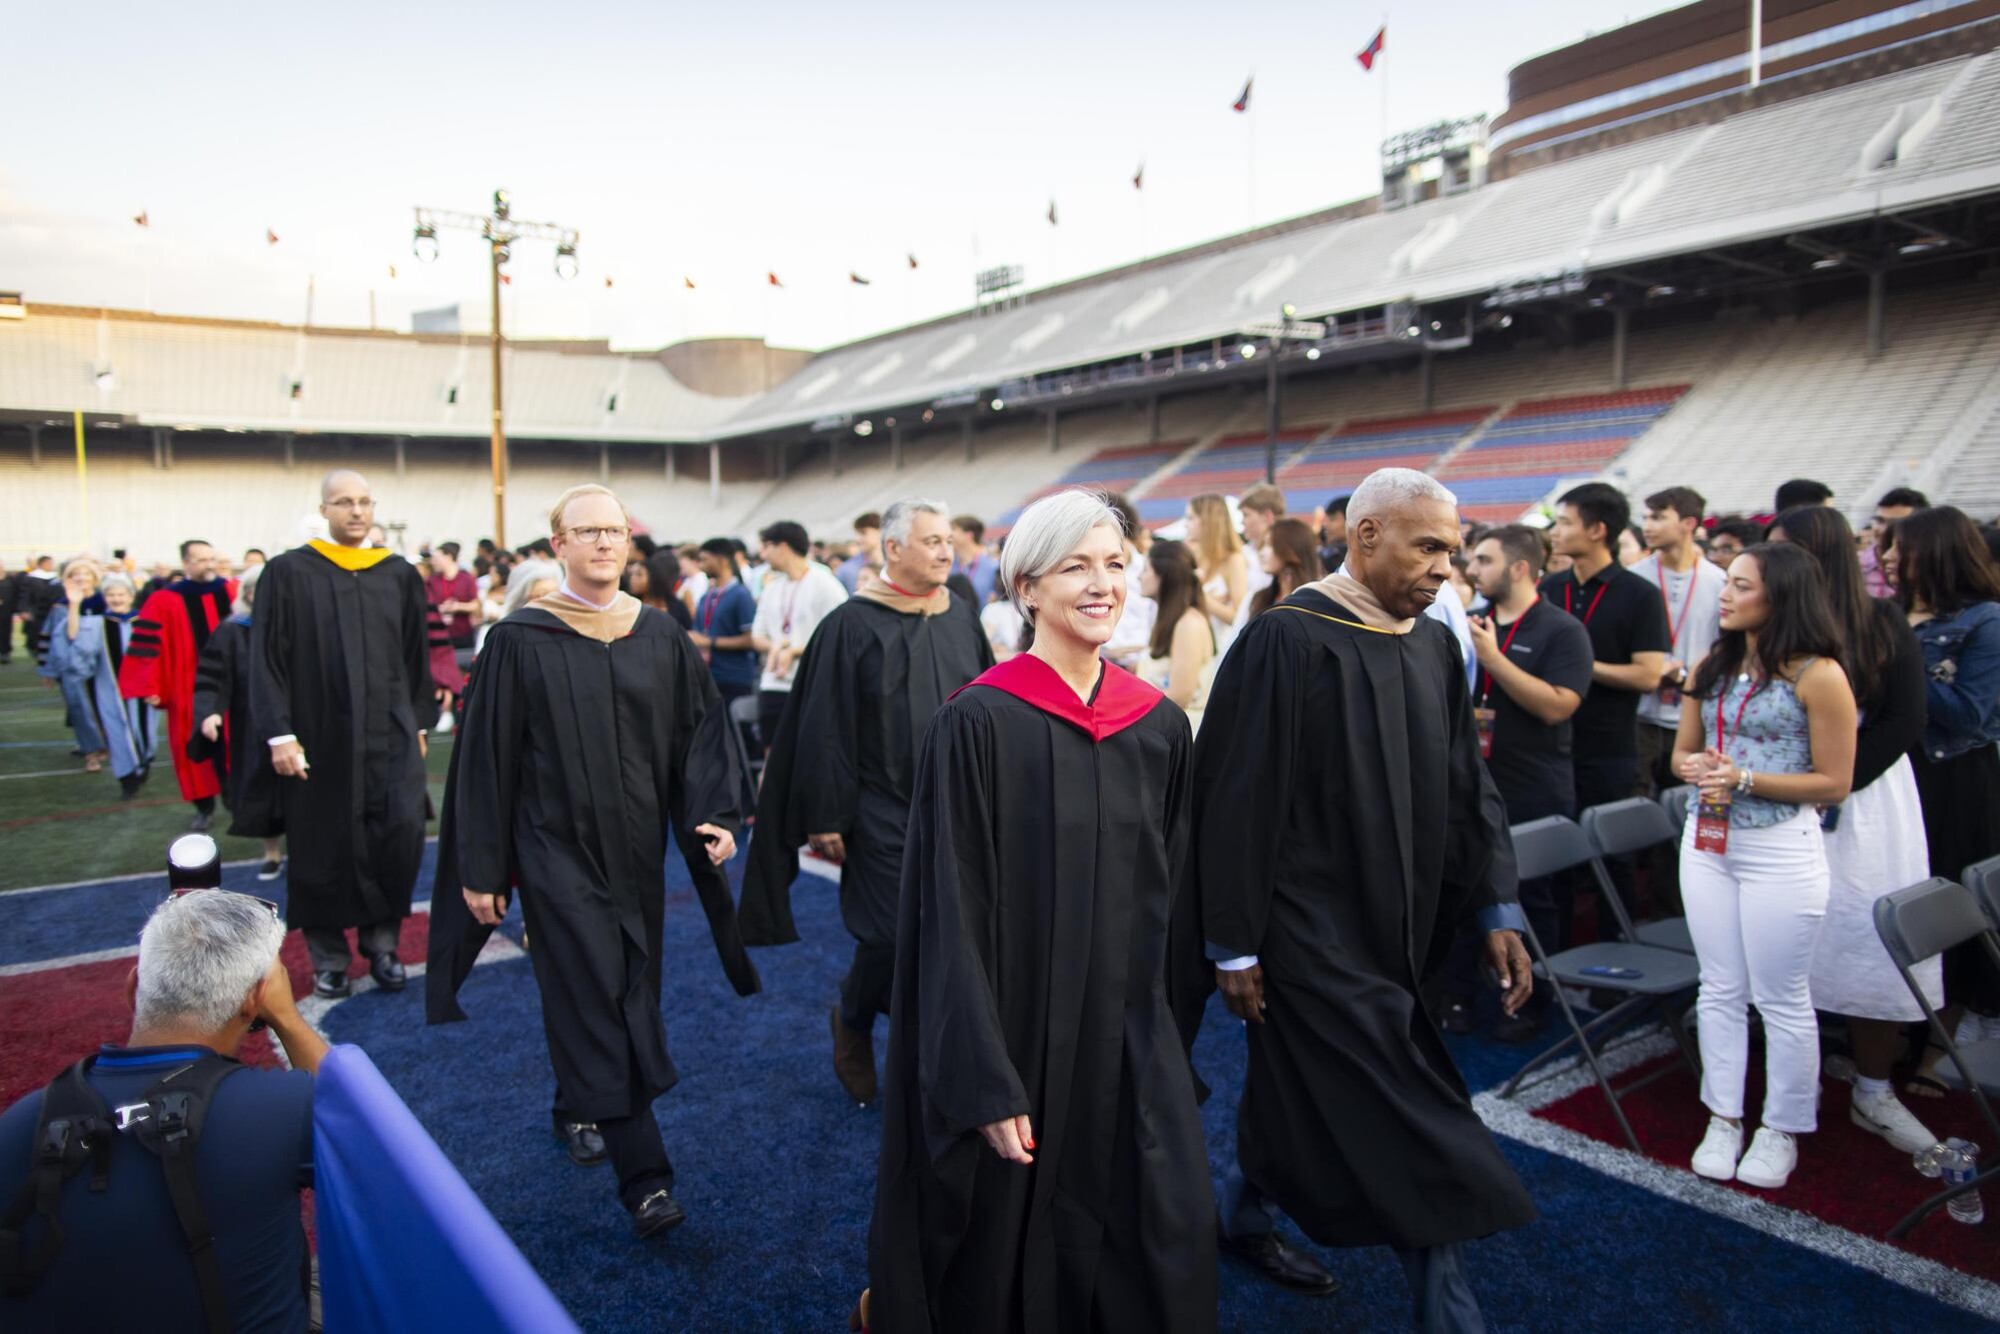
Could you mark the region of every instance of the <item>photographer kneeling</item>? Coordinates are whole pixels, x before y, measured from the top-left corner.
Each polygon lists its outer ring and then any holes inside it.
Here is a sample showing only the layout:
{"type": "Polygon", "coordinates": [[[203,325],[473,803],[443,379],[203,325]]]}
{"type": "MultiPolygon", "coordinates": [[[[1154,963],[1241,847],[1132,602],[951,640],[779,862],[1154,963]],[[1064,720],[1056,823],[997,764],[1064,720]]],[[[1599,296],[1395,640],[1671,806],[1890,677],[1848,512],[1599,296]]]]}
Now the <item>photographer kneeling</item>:
{"type": "Polygon", "coordinates": [[[6,1330],[303,1331],[309,1328],[308,1255],[298,1192],[312,1185],[312,1080],[328,1045],[299,1015],[278,951],[286,930],[274,904],[243,894],[206,888],[168,899],[148,919],[128,988],[135,1015],[128,1046],[109,1044],[0,1116],[0,1325],[6,1330]],[[260,1021],[276,1033],[293,1067],[291,1071],[246,1070],[234,1057],[246,1034],[260,1021]]]}

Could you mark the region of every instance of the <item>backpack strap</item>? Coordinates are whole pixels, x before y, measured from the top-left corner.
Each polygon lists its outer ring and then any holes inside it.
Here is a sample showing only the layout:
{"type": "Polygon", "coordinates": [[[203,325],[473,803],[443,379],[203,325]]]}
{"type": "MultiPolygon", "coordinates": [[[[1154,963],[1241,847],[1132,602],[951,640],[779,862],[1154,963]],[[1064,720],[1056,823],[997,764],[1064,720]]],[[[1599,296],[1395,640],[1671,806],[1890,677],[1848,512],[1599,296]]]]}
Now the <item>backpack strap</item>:
{"type": "Polygon", "coordinates": [[[211,1054],[169,1073],[148,1090],[145,1100],[153,1108],[150,1118],[134,1127],[137,1142],[160,1159],[168,1191],[194,1267],[205,1318],[211,1334],[228,1334],[232,1327],[212,1231],[198,1188],[194,1156],[203,1121],[216,1087],[225,1078],[243,1068],[239,1061],[211,1054]]]}
{"type": "Polygon", "coordinates": [[[107,1183],[109,1151],[115,1131],[106,1103],[85,1078],[95,1056],[82,1059],[45,1087],[27,1176],[0,1223],[0,1284],[11,1296],[22,1297],[31,1292],[52,1265],[66,1237],[59,1217],[62,1185],[88,1162],[93,1166],[91,1190],[103,1190],[107,1183]],[[41,1219],[40,1236],[31,1250],[24,1243],[30,1218],[41,1219]]]}

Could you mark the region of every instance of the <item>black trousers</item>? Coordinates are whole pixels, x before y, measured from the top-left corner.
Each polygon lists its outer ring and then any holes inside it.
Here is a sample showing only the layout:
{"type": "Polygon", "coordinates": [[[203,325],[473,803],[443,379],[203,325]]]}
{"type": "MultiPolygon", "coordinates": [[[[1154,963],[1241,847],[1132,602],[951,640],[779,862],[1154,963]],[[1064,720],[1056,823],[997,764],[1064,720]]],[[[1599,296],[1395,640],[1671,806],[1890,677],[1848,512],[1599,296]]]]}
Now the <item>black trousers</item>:
{"type": "Polygon", "coordinates": [[[839,1002],[841,1022],[849,1028],[863,1033],[871,1031],[877,1014],[888,1014],[893,981],[895,956],[893,945],[857,940],[852,963],[842,983],[839,1002]]]}
{"type": "MultiPolygon", "coordinates": [[[[650,1104],[630,1116],[601,1119],[595,1123],[604,1140],[622,1204],[634,1210],[646,1195],[660,1189],[672,1190],[675,1173],[650,1104]]],[[[554,1127],[558,1134],[579,1119],[567,1110],[559,1088],[551,1111],[554,1127]]]]}
{"type": "MultiPolygon", "coordinates": [[[[347,973],[353,956],[343,929],[331,927],[301,929],[315,972],[347,973]]],[[[385,955],[393,955],[398,947],[402,918],[361,925],[357,930],[357,942],[361,956],[370,960],[385,955]]]]}

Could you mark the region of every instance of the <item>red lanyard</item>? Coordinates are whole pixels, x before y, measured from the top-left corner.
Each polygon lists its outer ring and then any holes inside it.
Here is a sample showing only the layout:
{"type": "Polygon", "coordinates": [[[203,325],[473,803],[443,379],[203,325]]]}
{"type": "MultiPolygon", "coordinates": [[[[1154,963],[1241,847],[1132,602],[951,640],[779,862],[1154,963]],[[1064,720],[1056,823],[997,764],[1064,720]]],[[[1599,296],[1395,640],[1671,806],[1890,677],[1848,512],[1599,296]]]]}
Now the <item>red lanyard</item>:
{"type": "Polygon", "coordinates": [[[902,588],[883,576],[878,576],[881,582],[894,592],[904,597],[919,600],[925,600],[925,596],[912,593],[902,588]]]}
{"type": "MultiPolygon", "coordinates": [[[[1506,636],[1500,645],[1501,656],[1505,656],[1520,628],[1539,601],[1537,596],[1509,628],[1506,636]]],[[[1491,692],[1492,684],[1492,676],[1482,669],[1481,676],[1480,707],[1484,708],[1491,692]]]]}
{"type": "MultiPolygon", "coordinates": [[[[1608,586],[1608,581],[1601,585],[1581,619],[1584,625],[1588,625],[1608,586]]],[[[1576,585],[1574,578],[1564,584],[1565,613],[1573,614],[1572,595],[1576,585]]]]}
{"type": "Polygon", "coordinates": [[[720,599],[725,589],[712,590],[702,599],[702,632],[705,636],[710,633],[714,617],[719,606],[720,599]]]}
{"type": "Polygon", "coordinates": [[[1675,615],[1668,595],[1663,557],[1656,555],[1656,567],[1662,599],[1670,624],[1670,647],[1678,652],[1680,635],[1692,603],[1699,570],[1690,570],[1689,583],[1679,615],[1675,615]]]}
{"type": "MultiPolygon", "coordinates": [[[[1742,720],[1747,705],[1761,687],[1761,682],[1752,685],[1745,693],[1737,709],[1731,727],[1740,741],[1742,720]]],[[[1726,700],[1726,691],[1724,697],[1717,700],[1717,741],[1716,748],[1719,754],[1727,755],[1726,745],[1727,737],[1723,725],[1723,705],[1726,700]]]]}
{"type": "Polygon", "coordinates": [[[802,580],[787,580],[789,586],[783,608],[781,634],[789,635],[792,627],[794,609],[802,580]]]}

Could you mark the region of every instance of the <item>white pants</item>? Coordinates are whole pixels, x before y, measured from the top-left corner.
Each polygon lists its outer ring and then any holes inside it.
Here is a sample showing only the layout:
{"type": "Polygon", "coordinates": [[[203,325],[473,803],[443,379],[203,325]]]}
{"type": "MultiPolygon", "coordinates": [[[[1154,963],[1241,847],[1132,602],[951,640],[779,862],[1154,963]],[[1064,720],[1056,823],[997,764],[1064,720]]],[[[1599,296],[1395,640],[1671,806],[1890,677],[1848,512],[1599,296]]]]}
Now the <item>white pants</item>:
{"type": "Polygon", "coordinates": [[[1793,1134],[1815,1131],[1820,1071],[1818,1031],[1810,990],[1811,966],[1829,895],[1829,873],[1816,813],[1808,809],[1790,821],[1763,829],[1730,828],[1727,853],[1716,855],[1695,849],[1696,821],[1688,820],[1681,852],[1682,895],[1699,964],[1698,1035],[1703,1068],[1701,1100],[1715,1116],[1742,1119],[1748,1048],[1748,1004],[1754,1003],[1763,1018],[1766,1046],[1766,1085],[1762,1125],[1793,1134]]]}

